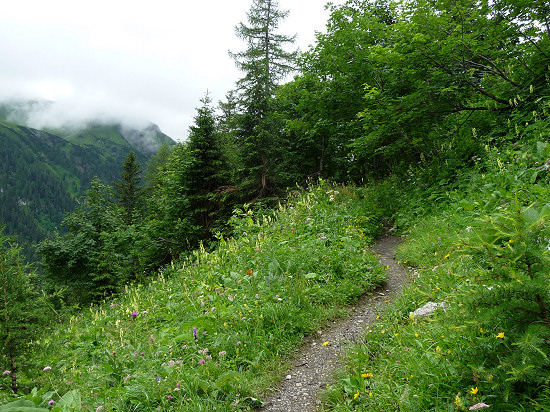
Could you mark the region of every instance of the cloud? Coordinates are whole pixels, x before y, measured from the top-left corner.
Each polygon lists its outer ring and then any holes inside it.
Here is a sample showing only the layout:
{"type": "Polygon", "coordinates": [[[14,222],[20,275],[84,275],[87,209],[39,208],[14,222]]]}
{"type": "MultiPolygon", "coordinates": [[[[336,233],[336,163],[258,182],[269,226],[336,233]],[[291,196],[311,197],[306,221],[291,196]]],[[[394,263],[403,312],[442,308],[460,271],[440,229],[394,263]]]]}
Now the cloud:
{"type": "MultiPolygon", "coordinates": [[[[149,2],[98,0],[91,2],[79,2],[72,0],[20,0],[4,5],[0,18],[0,57],[0,101],[11,98],[28,99],[44,99],[56,102],[55,108],[36,116],[36,123],[78,122],[96,116],[118,117],[127,122],[150,121],[158,124],[165,133],[178,140],[185,138],[201,97],[209,90],[214,101],[221,100],[240,76],[226,51],[241,51],[245,46],[234,34],[234,26],[244,20],[253,0],[206,0],[199,2],[164,0],[149,2]]],[[[314,42],[314,30],[323,30],[328,16],[321,0],[280,0],[280,7],[291,11],[290,17],[281,27],[281,32],[291,35],[297,32],[300,49],[314,42]]]]}

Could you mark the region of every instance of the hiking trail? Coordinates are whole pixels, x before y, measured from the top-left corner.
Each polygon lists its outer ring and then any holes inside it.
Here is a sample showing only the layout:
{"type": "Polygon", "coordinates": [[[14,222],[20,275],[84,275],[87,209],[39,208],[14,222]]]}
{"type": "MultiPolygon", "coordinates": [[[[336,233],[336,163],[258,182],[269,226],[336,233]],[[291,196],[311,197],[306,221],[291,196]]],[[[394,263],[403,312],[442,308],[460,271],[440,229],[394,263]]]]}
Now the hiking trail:
{"type": "Polygon", "coordinates": [[[265,412],[312,412],[317,410],[320,403],[319,394],[326,385],[332,383],[333,375],[336,369],[344,364],[340,357],[345,353],[346,344],[355,336],[376,321],[377,315],[383,311],[385,306],[400,293],[408,281],[409,275],[405,267],[398,264],[395,260],[395,250],[401,242],[400,238],[394,236],[384,235],[370,248],[376,254],[382,266],[388,266],[386,284],[360,297],[356,305],[351,308],[351,313],[349,317],[333,321],[327,328],[318,331],[307,339],[300,349],[291,359],[291,368],[286,372],[286,376],[279,386],[278,390],[269,395],[260,411],[265,412]],[[328,341],[328,345],[322,345],[328,341]]]}

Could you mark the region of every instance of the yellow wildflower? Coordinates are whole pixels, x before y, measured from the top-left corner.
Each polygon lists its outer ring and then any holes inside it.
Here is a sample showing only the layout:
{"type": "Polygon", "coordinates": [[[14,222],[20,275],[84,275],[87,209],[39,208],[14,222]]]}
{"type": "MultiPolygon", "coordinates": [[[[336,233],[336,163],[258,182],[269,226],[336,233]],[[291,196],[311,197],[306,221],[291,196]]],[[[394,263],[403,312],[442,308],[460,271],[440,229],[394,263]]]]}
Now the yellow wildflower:
{"type": "Polygon", "coordinates": [[[370,373],[363,373],[361,376],[364,378],[369,378],[373,376],[373,374],[369,372],[370,373]]]}
{"type": "Polygon", "coordinates": [[[504,339],[504,337],[505,333],[503,332],[501,332],[497,334],[496,338],[498,339],[501,338],[499,339],[504,339]]]}
{"type": "Polygon", "coordinates": [[[329,344],[329,341],[326,341],[321,345],[326,346],[329,344]]]}
{"type": "Polygon", "coordinates": [[[476,386],[475,388],[471,388],[470,393],[470,394],[475,395],[478,393],[478,389],[476,386]]]}
{"type": "Polygon", "coordinates": [[[357,391],[354,395],[354,399],[358,398],[360,395],[359,391],[357,391]]]}

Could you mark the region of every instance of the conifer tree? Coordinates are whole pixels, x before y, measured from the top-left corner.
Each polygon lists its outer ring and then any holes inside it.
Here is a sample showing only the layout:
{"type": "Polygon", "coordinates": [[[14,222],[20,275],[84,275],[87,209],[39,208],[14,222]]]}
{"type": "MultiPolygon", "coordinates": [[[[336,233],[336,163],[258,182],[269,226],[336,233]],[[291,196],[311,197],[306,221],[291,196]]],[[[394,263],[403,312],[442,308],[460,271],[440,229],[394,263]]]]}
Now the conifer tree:
{"type": "Polygon", "coordinates": [[[164,142],[158,149],[156,154],[153,155],[147,163],[145,171],[145,191],[150,195],[161,182],[160,175],[162,169],[167,163],[172,150],[171,146],[168,143],[164,142]]]}
{"type": "Polygon", "coordinates": [[[276,123],[270,113],[270,102],[280,81],[284,79],[294,68],[294,62],[298,53],[294,51],[288,51],[285,47],[294,43],[296,36],[288,36],[276,33],[280,22],[288,16],[288,11],[280,11],[277,0],[253,0],[252,6],[247,14],[247,23],[240,23],[235,30],[238,37],[247,43],[247,49],[238,53],[229,53],[234,59],[238,68],[244,73],[244,77],[237,82],[240,104],[243,114],[240,125],[242,162],[241,166],[247,176],[251,179],[250,184],[258,188],[257,196],[262,197],[269,194],[269,180],[274,179],[270,174],[270,161],[273,156],[276,136],[278,129],[276,123]]]}
{"type": "Polygon", "coordinates": [[[185,178],[186,193],[189,201],[190,214],[194,216],[193,223],[202,229],[211,229],[215,216],[215,210],[219,208],[218,204],[221,188],[227,184],[226,170],[220,145],[220,141],[210,97],[206,94],[201,100],[202,106],[197,109],[197,114],[194,119],[194,124],[190,128],[190,134],[188,138],[188,146],[189,162],[186,167],[185,178]]]}
{"type": "Polygon", "coordinates": [[[140,185],[141,181],[141,168],[133,151],[130,151],[122,166],[122,172],[120,175],[120,180],[114,183],[113,191],[113,195],[118,202],[118,205],[123,209],[123,220],[127,225],[131,225],[133,222],[133,215],[140,205],[143,189],[140,185]]]}
{"type": "Polygon", "coordinates": [[[44,302],[33,282],[34,272],[31,266],[25,263],[21,254],[21,248],[14,244],[9,237],[3,235],[3,227],[0,227],[0,368],[11,375],[11,390],[16,394],[18,390],[17,377],[21,362],[26,352],[30,350],[29,341],[34,338],[37,331],[46,321],[45,308],[44,302]]]}

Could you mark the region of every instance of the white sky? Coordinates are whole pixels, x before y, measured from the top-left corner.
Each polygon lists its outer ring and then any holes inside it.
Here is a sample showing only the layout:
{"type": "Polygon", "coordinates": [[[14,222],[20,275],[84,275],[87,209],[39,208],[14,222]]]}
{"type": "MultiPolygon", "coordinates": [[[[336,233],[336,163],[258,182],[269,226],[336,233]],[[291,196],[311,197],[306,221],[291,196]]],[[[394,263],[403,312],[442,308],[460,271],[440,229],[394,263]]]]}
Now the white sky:
{"type": "MultiPolygon", "coordinates": [[[[244,49],[245,43],[235,37],[234,28],[240,21],[244,22],[252,0],[42,0],[0,1],[0,100],[14,98],[55,100],[58,110],[48,114],[48,124],[71,119],[84,119],[101,113],[130,121],[153,121],[167,134],[177,140],[185,139],[200,99],[208,89],[215,104],[222,99],[241,76],[228,56],[228,50],[236,52],[244,49]]],[[[302,51],[315,42],[315,31],[324,31],[330,13],[324,7],[326,0],[279,0],[280,8],[291,12],[278,31],[289,35],[298,34],[297,45],[302,51]]]]}

